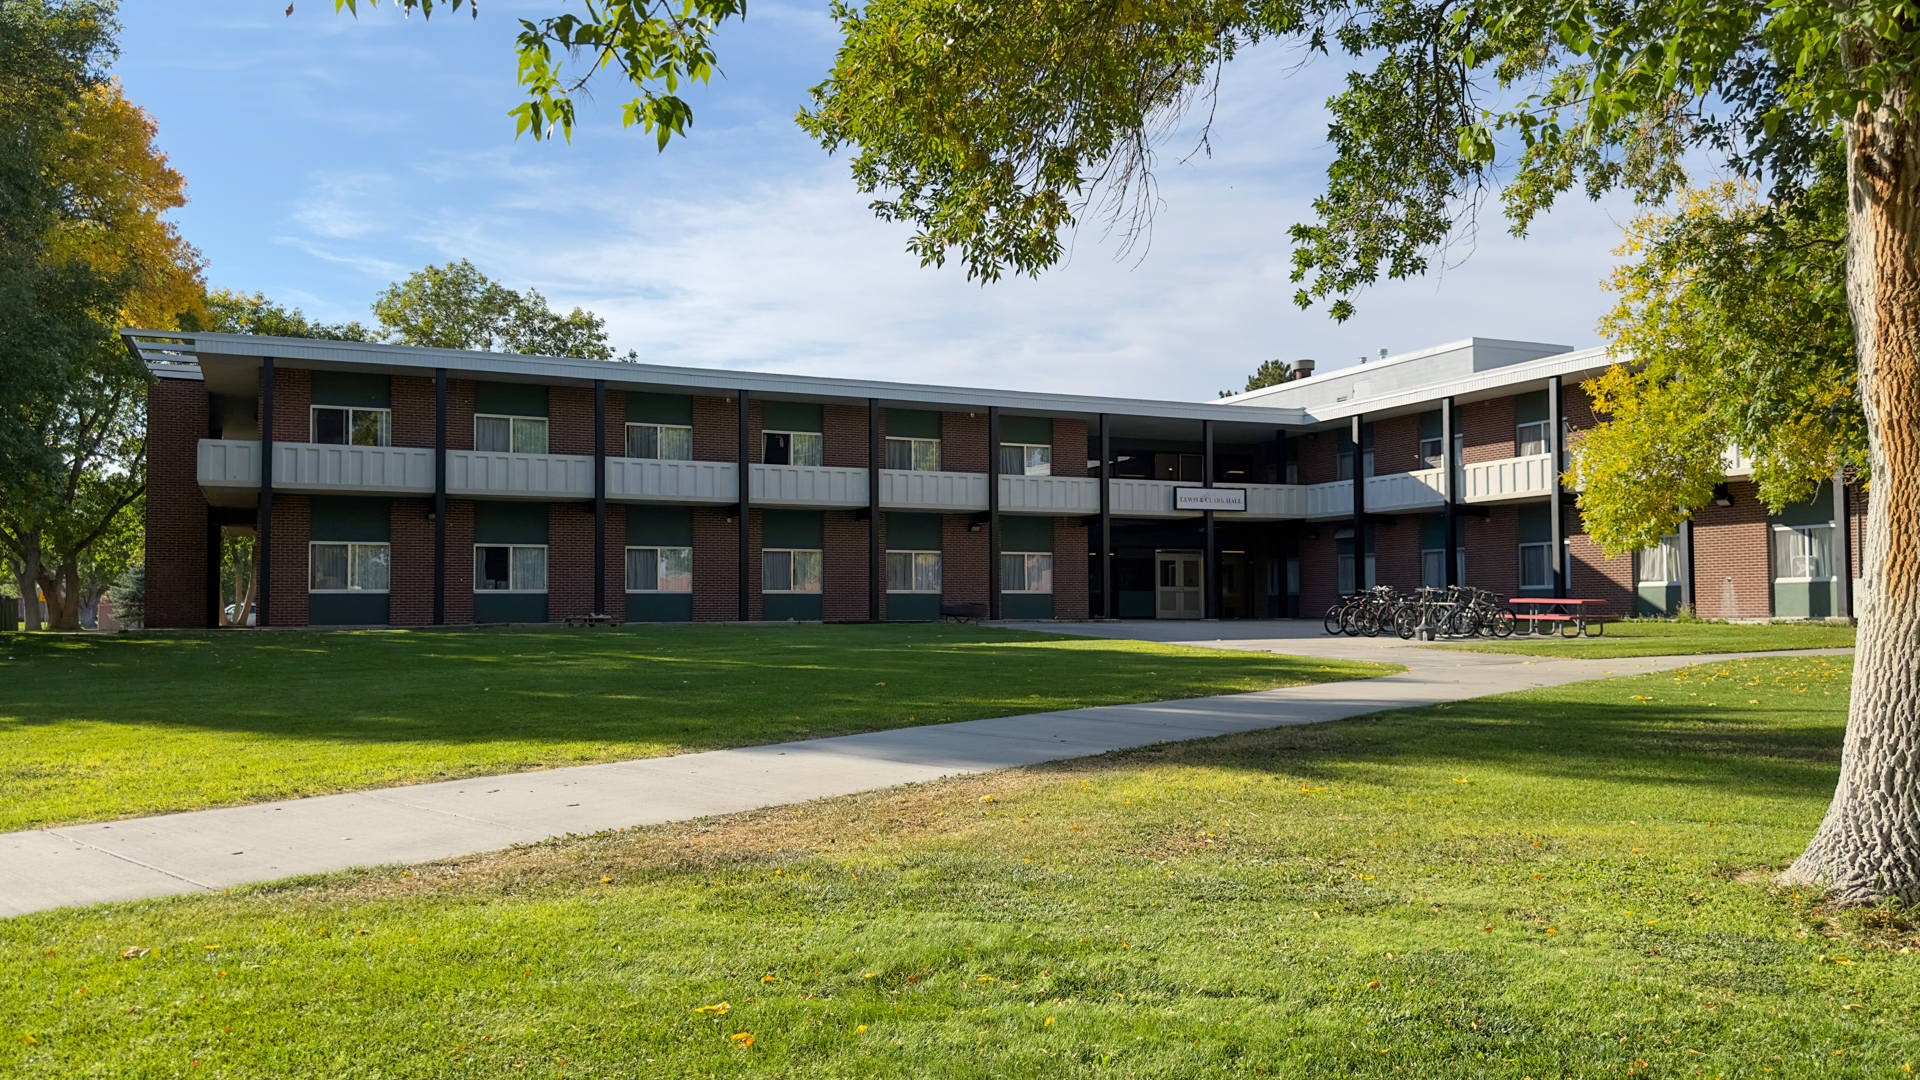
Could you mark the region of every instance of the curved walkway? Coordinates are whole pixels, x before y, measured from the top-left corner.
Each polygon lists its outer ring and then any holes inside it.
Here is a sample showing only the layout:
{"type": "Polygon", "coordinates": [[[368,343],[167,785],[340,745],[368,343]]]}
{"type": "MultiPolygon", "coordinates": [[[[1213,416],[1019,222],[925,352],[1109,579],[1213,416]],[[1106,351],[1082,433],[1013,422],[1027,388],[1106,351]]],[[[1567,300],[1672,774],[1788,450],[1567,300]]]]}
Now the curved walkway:
{"type": "Polygon", "coordinates": [[[1752,656],[1845,653],[1850,649],[1593,660],[1569,660],[1403,648],[1396,640],[1329,639],[1299,623],[1032,625],[1023,628],[1402,664],[1409,670],[1378,678],[1195,699],[1041,713],[667,757],[470,779],[0,835],[0,916],[92,903],[217,890],[237,885],[370,865],[430,861],[575,834],[738,812],[961,774],[1007,768],[1137,746],[1341,719],[1379,711],[1752,656]]]}

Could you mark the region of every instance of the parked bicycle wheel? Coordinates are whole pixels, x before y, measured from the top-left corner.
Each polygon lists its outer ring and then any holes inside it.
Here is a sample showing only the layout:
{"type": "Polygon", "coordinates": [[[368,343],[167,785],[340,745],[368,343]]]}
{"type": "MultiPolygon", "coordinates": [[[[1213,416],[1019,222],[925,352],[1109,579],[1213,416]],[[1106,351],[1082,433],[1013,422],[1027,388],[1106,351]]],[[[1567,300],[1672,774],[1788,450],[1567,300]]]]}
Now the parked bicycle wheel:
{"type": "Polygon", "coordinates": [[[1401,639],[1409,640],[1414,637],[1418,629],[1420,621],[1420,613],[1418,609],[1410,607],[1402,607],[1396,611],[1394,622],[1396,632],[1401,639]]]}
{"type": "Polygon", "coordinates": [[[1363,608],[1356,616],[1355,622],[1361,635],[1369,638],[1378,636],[1381,630],[1381,618],[1379,608],[1370,605],[1363,608]]]}
{"type": "Polygon", "coordinates": [[[1506,638],[1513,634],[1516,626],[1516,620],[1514,614],[1510,611],[1498,611],[1493,615],[1491,629],[1496,638],[1506,638]]]}
{"type": "Polygon", "coordinates": [[[1358,636],[1361,632],[1357,622],[1359,611],[1358,605],[1349,605],[1342,610],[1341,617],[1341,631],[1348,636],[1358,636]]]}
{"type": "Polygon", "coordinates": [[[1323,626],[1326,633],[1330,635],[1336,635],[1342,633],[1343,613],[1346,605],[1340,604],[1334,604],[1327,611],[1323,620],[1323,626]]]}

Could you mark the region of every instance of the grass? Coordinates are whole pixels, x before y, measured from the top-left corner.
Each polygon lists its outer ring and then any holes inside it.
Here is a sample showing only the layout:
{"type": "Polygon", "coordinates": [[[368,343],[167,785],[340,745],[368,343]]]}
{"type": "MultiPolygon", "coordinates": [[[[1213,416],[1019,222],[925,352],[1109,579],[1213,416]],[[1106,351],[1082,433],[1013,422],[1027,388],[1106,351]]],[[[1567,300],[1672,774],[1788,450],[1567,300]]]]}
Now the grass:
{"type": "Polygon", "coordinates": [[[1824,912],[1813,895],[1766,884],[1815,829],[1835,779],[1850,658],[1749,660],[1110,755],[675,826],[575,838],[424,867],[375,869],[206,896],[54,912],[0,922],[0,1070],[9,1075],[437,1077],[1096,1077],[1846,1077],[1899,1075],[1920,1057],[1918,936],[1900,912],[1824,912]]]}
{"type": "Polygon", "coordinates": [[[1661,655],[1677,655],[1849,647],[1855,643],[1855,630],[1851,626],[1817,623],[1733,624],[1702,621],[1628,620],[1606,624],[1603,636],[1584,639],[1515,635],[1506,639],[1449,642],[1425,647],[1465,651],[1563,657],[1610,658],[1661,655]]]}
{"type": "Polygon", "coordinates": [[[946,625],[909,626],[676,627],[597,631],[237,633],[153,637],[0,635],[0,830],[253,802],[402,783],[525,770],[1093,705],[1202,696],[1381,674],[1393,667],[946,625]]]}

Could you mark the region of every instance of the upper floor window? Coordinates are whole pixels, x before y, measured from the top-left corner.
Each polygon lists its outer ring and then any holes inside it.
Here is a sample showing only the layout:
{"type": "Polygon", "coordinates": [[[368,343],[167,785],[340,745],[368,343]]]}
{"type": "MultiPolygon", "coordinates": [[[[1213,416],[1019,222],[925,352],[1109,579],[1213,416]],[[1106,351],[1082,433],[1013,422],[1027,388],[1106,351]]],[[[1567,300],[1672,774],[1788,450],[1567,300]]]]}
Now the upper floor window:
{"type": "Polygon", "coordinates": [[[819,466],[823,464],[823,435],[815,432],[763,431],[763,461],[767,464],[806,466],[819,466]]]}
{"type": "Polygon", "coordinates": [[[1152,457],[1153,480],[1200,483],[1204,479],[1203,455],[1195,454],[1154,453],[1152,457]]]}
{"type": "Polygon", "coordinates": [[[940,467],[940,441],[936,439],[921,439],[888,437],[886,441],[885,458],[885,467],[893,470],[938,471],[940,467]]]}
{"type": "Polygon", "coordinates": [[[1004,475],[1020,475],[1049,476],[1052,471],[1051,458],[1052,446],[1045,445],[1002,443],[999,449],[999,474],[1004,475]]]}
{"type": "Polygon", "coordinates": [[[1775,580],[1826,580],[1836,575],[1833,557],[1833,529],[1831,525],[1797,526],[1775,525],[1772,531],[1772,547],[1773,576],[1775,580]]]}
{"type": "Polygon", "coordinates": [[[692,460],[692,428],[687,426],[629,423],[626,426],[626,457],[633,458],[675,460],[692,460]]]}
{"type": "MultiPolygon", "coordinates": [[[[1420,455],[1424,468],[1429,469],[1443,468],[1443,439],[1436,437],[1421,440],[1420,455]]],[[[1456,432],[1453,437],[1454,445],[1454,458],[1456,466],[1462,461],[1464,446],[1464,433],[1456,432]]]]}
{"type": "MultiPolygon", "coordinates": [[[[1339,454],[1337,480],[1352,480],[1353,474],[1354,456],[1350,447],[1339,454]]],[[[1375,476],[1374,465],[1374,450],[1365,450],[1362,456],[1363,476],[1370,477],[1375,476]]]]}
{"type": "Polygon", "coordinates": [[[1517,425],[1516,432],[1517,456],[1528,456],[1543,455],[1548,453],[1549,422],[1545,420],[1517,425]]]}
{"type": "Polygon", "coordinates": [[[374,409],[320,406],[312,406],[310,412],[310,441],[317,444],[383,446],[390,445],[391,410],[385,409],[374,409]]]}
{"type": "Polygon", "coordinates": [[[548,453],[548,420],[543,417],[534,417],[476,414],[474,420],[474,449],[479,452],[543,454],[548,453]]]}

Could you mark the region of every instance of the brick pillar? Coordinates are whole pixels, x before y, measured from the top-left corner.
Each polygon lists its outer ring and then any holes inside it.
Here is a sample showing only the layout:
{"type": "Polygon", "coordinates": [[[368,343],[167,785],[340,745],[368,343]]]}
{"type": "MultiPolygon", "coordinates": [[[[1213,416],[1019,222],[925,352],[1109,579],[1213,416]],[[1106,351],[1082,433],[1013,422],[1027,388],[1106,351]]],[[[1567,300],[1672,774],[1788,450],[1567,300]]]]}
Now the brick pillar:
{"type": "MultiPolygon", "coordinates": [[[[275,492],[271,535],[272,551],[272,570],[270,615],[273,626],[305,626],[309,623],[308,608],[309,543],[311,532],[310,503],[308,497],[275,492]]],[[[278,381],[276,377],[276,406],[278,402],[278,381]]],[[[276,424],[281,411],[276,407],[276,424]]]]}
{"type": "MultiPolygon", "coordinates": [[[[390,569],[389,622],[396,626],[430,625],[432,621],[433,549],[433,526],[429,518],[433,505],[430,499],[393,498],[390,503],[390,569]]],[[[429,416],[429,441],[431,437],[431,420],[429,416]]]]}
{"type": "MultiPolygon", "coordinates": [[[[1053,563],[1054,617],[1058,619],[1084,619],[1089,617],[1088,558],[1088,529],[1075,518],[1054,518],[1053,563]]],[[[1056,421],[1056,442],[1060,422],[1056,421]]],[[[1084,457],[1080,463],[1084,473],[1084,457]]],[[[1056,471],[1059,464],[1056,451],[1056,471]]]]}
{"type": "Polygon", "coordinates": [[[548,554],[548,612],[550,621],[559,622],[569,618],[592,614],[593,548],[593,515],[583,503],[549,503],[548,554]]]}
{"type": "MultiPolygon", "coordinates": [[[[471,500],[448,499],[445,618],[448,625],[470,624],[474,622],[473,584],[475,528],[475,507],[471,500]]],[[[467,434],[469,445],[471,441],[471,425],[469,421],[467,434]]]]}
{"type": "MultiPolygon", "coordinates": [[[[984,527],[978,532],[970,531],[968,526],[970,515],[949,514],[942,517],[942,597],[944,601],[987,604],[989,591],[988,542],[984,527]]],[[[982,428],[984,438],[984,418],[982,428]]]]}
{"type": "Polygon", "coordinates": [[[727,519],[724,509],[700,507],[693,510],[693,601],[695,621],[731,622],[737,619],[738,609],[737,574],[737,525],[727,519]]]}
{"type": "Polygon", "coordinates": [[[147,440],[148,462],[145,507],[146,551],[146,626],[153,628],[199,628],[207,626],[206,571],[209,509],[197,482],[197,442],[208,433],[208,397],[202,381],[160,378],[149,387],[147,440]]]}
{"type": "MultiPolygon", "coordinates": [[[[868,617],[868,597],[869,545],[868,522],[857,519],[853,512],[831,510],[824,512],[823,590],[823,620],[830,622],[866,622],[868,617]]],[[[864,431],[864,410],[861,425],[864,431]]]]}

